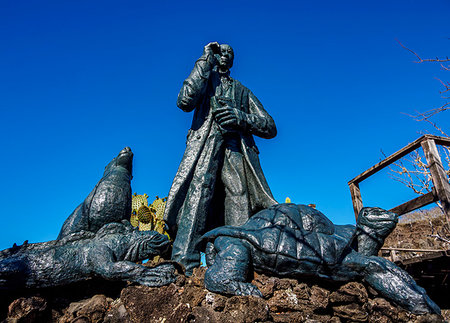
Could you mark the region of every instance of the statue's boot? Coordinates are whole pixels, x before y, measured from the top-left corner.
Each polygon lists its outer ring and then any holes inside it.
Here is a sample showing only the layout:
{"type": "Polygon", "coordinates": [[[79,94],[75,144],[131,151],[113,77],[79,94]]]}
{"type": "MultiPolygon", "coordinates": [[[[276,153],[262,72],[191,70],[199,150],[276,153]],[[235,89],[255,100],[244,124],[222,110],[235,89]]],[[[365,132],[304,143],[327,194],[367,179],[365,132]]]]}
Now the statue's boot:
{"type": "Polygon", "coordinates": [[[350,279],[360,276],[372,287],[380,293],[384,297],[393,301],[403,307],[416,314],[435,313],[440,314],[440,308],[427,296],[426,292],[422,287],[418,286],[414,280],[408,273],[389,261],[381,257],[361,255],[353,251],[342,260],[342,266],[335,272],[336,278],[341,278],[347,274],[350,279]]]}
{"type": "Polygon", "coordinates": [[[228,237],[220,237],[215,240],[214,245],[209,244],[206,253],[207,264],[209,268],[206,272],[204,282],[207,289],[213,292],[231,295],[246,296],[251,295],[261,297],[263,296],[256,286],[246,282],[250,262],[250,251],[244,246],[240,240],[228,237]]]}

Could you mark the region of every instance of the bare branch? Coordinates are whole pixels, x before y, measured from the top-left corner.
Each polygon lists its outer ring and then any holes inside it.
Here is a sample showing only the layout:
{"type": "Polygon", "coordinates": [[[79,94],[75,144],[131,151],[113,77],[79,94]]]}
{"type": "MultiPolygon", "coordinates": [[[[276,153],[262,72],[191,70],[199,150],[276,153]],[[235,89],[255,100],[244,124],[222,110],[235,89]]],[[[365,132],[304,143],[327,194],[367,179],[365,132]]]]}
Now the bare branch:
{"type": "Polygon", "coordinates": [[[448,136],[440,129],[436,128],[435,124],[428,120],[431,117],[439,113],[450,109],[450,102],[446,102],[445,104],[440,107],[431,109],[427,111],[423,112],[417,112],[416,110],[416,115],[405,114],[412,118],[416,121],[425,121],[429,122],[442,134],[446,136],[448,136]]]}
{"type": "Polygon", "coordinates": [[[450,65],[447,67],[442,64],[440,64],[440,65],[443,70],[445,70],[449,71],[450,69],[450,65]]]}
{"type": "Polygon", "coordinates": [[[444,86],[444,90],[443,90],[438,93],[442,94],[450,90],[450,82],[448,82],[446,83],[438,78],[435,78],[444,86]]]}
{"type": "MultiPolygon", "coordinates": [[[[433,184],[429,168],[424,156],[417,150],[416,150],[389,166],[389,175],[392,179],[401,183],[412,190],[415,194],[422,195],[432,191],[434,185],[433,184]]],[[[431,125],[434,129],[434,133],[438,132],[442,136],[450,138],[448,134],[434,122],[430,118],[442,112],[450,109],[450,102],[447,101],[439,107],[423,112],[416,112],[414,115],[406,114],[416,121],[424,121],[431,125]]],[[[446,71],[450,71],[450,64],[444,64],[450,61],[448,57],[444,59],[440,58],[424,59],[420,56],[416,52],[405,46],[398,40],[397,41],[401,47],[407,50],[414,55],[417,59],[416,63],[431,62],[439,63],[442,69],[446,71]]],[[[450,243],[450,224],[448,221],[444,226],[448,232],[435,232],[433,224],[429,218],[429,223],[432,230],[430,237],[433,237],[438,240],[450,243]]],[[[450,147],[439,146],[440,154],[446,172],[450,178],[450,147]]],[[[450,99],[442,94],[450,92],[450,83],[436,78],[443,87],[440,92],[442,99],[450,99]]],[[[443,214],[445,213],[441,204],[438,200],[436,203],[443,214]]],[[[421,133],[426,133],[426,131],[421,131],[421,133]]]]}
{"type": "MultiPolygon", "coordinates": [[[[450,58],[446,57],[445,59],[441,59],[437,57],[433,59],[422,59],[417,53],[403,45],[397,38],[396,40],[400,45],[400,46],[409,51],[417,57],[419,61],[415,62],[417,63],[428,62],[442,62],[440,63],[446,62],[450,62],[450,58]]],[[[448,67],[443,66],[443,64],[440,65],[445,69],[448,69],[448,67]]]]}
{"type": "Polygon", "coordinates": [[[429,235],[427,236],[432,237],[438,240],[448,243],[450,243],[450,240],[442,237],[438,234],[434,234],[436,235],[429,235]]]}
{"type": "MultiPolygon", "coordinates": [[[[443,135],[448,136],[445,132],[434,123],[429,120],[432,116],[447,110],[450,109],[450,102],[447,102],[440,107],[431,109],[422,113],[418,113],[415,115],[408,115],[417,121],[425,121],[431,124],[437,131],[443,135]]],[[[400,46],[405,49],[412,53],[413,55],[417,57],[418,61],[415,63],[432,62],[439,62],[442,69],[448,71],[450,70],[450,65],[445,66],[443,63],[446,62],[450,62],[450,60],[447,56],[444,60],[437,57],[433,59],[424,59],[420,57],[417,53],[404,45],[397,39],[396,40],[400,46]]],[[[450,82],[445,82],[438,78],[435,78],[443,85],[444,89],[440,91],[440,95],[446,93],[450,91],[450,82]]],[[[443,96],[442,99],[449,99],[443,96]]]]}

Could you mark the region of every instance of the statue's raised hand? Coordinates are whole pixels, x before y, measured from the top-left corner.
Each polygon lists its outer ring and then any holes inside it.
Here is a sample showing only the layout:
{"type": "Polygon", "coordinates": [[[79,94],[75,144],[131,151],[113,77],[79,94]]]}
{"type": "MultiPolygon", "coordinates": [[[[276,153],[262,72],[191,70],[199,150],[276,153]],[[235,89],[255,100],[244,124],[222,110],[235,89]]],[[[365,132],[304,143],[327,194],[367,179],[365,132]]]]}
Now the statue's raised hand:
{"type": "Polygon", "coordinates": [[[220,52],[220,46],[218,42],[209,42],[204,48],[204,53],[205,55],[209,55],[213,57],[214,57],[214,54],[216,54],[220,52]]]}

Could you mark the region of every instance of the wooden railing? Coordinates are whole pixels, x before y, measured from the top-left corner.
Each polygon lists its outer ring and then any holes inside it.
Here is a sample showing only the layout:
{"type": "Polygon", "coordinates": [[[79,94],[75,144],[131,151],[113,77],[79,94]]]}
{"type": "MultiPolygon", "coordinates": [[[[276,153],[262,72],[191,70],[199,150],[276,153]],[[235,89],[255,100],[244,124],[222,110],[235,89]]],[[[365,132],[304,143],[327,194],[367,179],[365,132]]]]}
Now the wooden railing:
{"type": "Polygon", "coordinates": [[[450,186],[447,175],[443,166],[437,149],[436,144],[449,147],[450,145],[450,139],[448,138],[430,135],[424,135],[395,153],[386,158],[348,182],[351,194],[356,219],[363,205],[359,183],[408,154],[421,147],[423,149],[425,157],[427,161],[434,187],[431,192],[420,196],[407,202],[397,206],[389,210],[400,215],[407,213],[437,201],[440,201],[445,213],[448,221],[450,221],[450,186]]]}
{"type": "Polygon", "coordinates": [[[395,263],[400,263],[404,265],[426,261],[432,259],[443,257],[450,257],[450,249],[424,249],[406,248],[384,247],[380,249],[381,253],[381,256],[395,263]],[[404,252],[414,253],[414,256],[405,258],[405,257],[399,256],[399,252],[406,253],[404,252]]]}

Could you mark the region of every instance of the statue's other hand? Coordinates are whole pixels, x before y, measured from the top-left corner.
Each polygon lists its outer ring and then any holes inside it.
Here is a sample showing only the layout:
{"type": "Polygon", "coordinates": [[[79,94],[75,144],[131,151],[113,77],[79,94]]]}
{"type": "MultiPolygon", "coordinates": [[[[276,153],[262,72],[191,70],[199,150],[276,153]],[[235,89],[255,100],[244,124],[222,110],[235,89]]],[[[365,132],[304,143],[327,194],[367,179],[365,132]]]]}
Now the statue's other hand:
{"type": "Polygon", "coordinates": [[[215,109],[214,116],[219,125],[225,128],[237,128],[243,130],[246,126],[246,114],[239,110],[226,105],[222,107],[215,109]]]}
{"type": "Polygon", "coordinates": [[[209,42],[204,48],[204,55],[209,55],[213,57],[214,57],[214,54],[218,53],[220,48],[220,46],[218,42],[209,42]]]}

